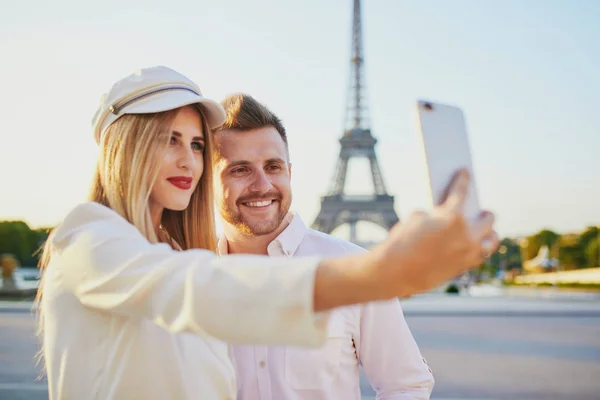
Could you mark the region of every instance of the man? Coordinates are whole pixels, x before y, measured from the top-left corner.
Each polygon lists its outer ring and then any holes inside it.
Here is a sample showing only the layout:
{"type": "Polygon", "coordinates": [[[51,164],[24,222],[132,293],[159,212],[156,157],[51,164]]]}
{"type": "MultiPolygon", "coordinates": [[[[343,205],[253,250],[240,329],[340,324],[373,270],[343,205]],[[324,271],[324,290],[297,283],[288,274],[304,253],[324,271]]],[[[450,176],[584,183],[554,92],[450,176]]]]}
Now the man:
{"type": "MultiPolygon", "coordinates": [[[[336,309],[329,320],[327,344],[317,349],[296,348],[290,347],[233,345],[233,355],[236,366],[239,400],[279,400],[360,399],[359,364],[380,399],[429,399],[435,379],[421,354],[405,321],[399,301],[394,300],[336,309]]],[[[299,256],[329,256],[363,252],[362,248],[348,242],[306,227],[299,215],[289,211],[292,198],[290,183],[291,169],[285,127],[275,115],[249,95],[237,94],[224,99],[222,103],[227,113],[226,123],[215,134],[215,195],[217,206],[224,223],[224,237],[219,241],[218,250],[220,254],[246,253],[288,257],[299,256]]]]}

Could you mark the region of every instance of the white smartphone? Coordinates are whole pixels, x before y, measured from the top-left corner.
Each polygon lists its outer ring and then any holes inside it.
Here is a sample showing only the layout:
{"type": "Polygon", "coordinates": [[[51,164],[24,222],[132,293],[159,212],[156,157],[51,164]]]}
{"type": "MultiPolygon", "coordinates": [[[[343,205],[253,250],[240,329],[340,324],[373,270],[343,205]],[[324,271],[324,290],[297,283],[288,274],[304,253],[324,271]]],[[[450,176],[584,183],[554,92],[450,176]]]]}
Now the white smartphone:
{"type": "Polygon", "coordinates": [[[460,169],[465,168],[469,170],[471,178],[468,194],[463,212],[466,218],[473,219],[479,216],[481,212],[473,168],[465,118],[461,109],[457,107],[423,100],[417,100],[418,124],[426,162],[429,183],[431,206],[437,205],[441,203],[447,187],[455,173],[460,169]]]}

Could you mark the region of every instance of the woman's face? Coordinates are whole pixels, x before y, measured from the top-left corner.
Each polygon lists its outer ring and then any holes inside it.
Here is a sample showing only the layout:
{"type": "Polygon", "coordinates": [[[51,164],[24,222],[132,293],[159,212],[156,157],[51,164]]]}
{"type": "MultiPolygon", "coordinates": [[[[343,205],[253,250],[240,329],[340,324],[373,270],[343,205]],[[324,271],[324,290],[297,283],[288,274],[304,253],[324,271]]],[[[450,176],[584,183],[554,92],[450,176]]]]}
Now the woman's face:
{"type": "Polygon", "coordinates": [[[167,209],[179,211],[184,210],[188,205],[192,195],[202,175],[204,167],[204,156],[205,140],[200,115],[194,106],[187,106],[180,109],[175,118],[171,127],[169,144],[164,156],[157,160],[159,167],[159,173],[150,195],[150,209],[156,223],[159,220],[163,210],[167,209]]]}

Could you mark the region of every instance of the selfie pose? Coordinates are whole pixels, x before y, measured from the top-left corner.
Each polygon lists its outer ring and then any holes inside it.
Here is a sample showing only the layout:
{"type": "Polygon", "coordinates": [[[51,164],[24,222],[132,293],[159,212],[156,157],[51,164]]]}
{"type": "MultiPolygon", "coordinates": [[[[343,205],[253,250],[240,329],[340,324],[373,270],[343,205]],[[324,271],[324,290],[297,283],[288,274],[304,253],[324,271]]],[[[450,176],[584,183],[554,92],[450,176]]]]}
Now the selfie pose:
{"type": "Polygon", "coordinates": [[[228,343],[307,346],[318,347],[326,344],[332,308],[406,296],[430,289],[480,263],[497,245],[492,213],[483,213],[476,220],[466,220],[461,213],[470,178],[464,171],[455,175],[444,203],[430,213],[414,213],[392,229],[387,240],[367,253],[333,257],[274,257],[254,255],[216,255],[212,182],[212,130],[222,125],[226,115],[221,105],[204,97],[196,84],[181,74],[166,67],[152,67],[130,74],[113,85],[104,97],[93,119],[93,135],[100,149],[88,201],[73,208],[49,237],[42,259],[43,276],[39,292],[40,328],[44,363],[51,399],[236,399],[235,372],[228,343]]]}

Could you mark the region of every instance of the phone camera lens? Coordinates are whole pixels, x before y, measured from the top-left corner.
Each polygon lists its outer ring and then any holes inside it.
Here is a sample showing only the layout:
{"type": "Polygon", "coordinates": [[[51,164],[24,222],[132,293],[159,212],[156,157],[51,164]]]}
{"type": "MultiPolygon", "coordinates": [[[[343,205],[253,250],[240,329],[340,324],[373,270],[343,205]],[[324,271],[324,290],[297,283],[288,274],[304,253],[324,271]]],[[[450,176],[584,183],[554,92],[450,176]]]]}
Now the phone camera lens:
{"type": "Polygon", "coordinates": [[[431,103],[424,103],[423,106],[423,108],[429,111],[433,110],[433,107],[431,103]]]}

